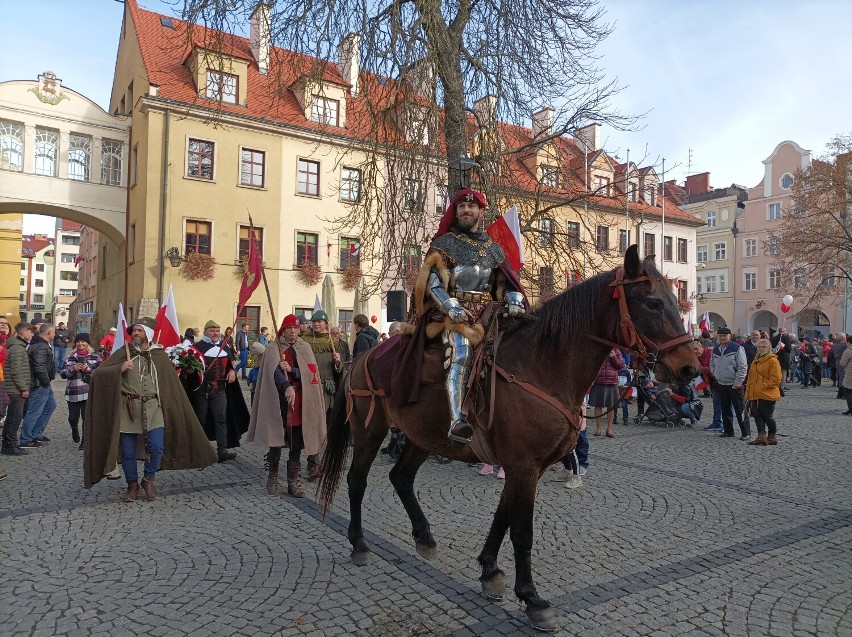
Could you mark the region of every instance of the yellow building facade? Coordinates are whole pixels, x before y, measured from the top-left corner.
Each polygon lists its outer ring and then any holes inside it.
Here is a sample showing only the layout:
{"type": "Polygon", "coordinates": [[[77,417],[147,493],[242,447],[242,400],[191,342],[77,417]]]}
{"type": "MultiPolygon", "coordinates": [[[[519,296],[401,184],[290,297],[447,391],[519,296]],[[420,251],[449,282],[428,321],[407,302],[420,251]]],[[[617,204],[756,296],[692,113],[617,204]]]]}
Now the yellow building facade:
{"type": "Polygon", "coordinates": [[[9,323],[13,325],[18,322],[19,312],[19,280],[22,258],[22,244],[23,214],[6,213],[0,216],[0,315],[6,317],[9,323]]]}

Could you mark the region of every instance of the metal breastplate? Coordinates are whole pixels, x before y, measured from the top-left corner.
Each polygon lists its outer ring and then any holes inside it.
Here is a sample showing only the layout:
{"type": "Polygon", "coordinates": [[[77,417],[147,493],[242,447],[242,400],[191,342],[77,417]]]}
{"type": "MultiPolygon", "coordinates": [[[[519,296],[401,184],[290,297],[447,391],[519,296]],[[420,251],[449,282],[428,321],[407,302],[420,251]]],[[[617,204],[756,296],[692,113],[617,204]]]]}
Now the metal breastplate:
{"type": "Polygon", "coordinates": [[[478,265],[459,265],[452,269],[452,275],[450,286],[453,292],[486,292],[490,291],[490,283],[492,272],[492,268],[485,268],[478,265]]]}

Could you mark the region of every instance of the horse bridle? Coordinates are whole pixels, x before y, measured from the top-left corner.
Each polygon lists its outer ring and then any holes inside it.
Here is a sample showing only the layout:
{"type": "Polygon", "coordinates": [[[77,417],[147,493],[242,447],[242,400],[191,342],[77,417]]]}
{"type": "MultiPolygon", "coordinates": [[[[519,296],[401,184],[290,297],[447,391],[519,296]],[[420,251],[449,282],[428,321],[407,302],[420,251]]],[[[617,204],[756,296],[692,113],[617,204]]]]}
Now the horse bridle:
{"type": "Polygon", "coordinates": [[[624,279],[625,272],[623,267],[616,270],[614,281],[608,285],[614,288],[612,299],[618,299],[620,318],[620,324],[622,343],[613,342],[590,334],[585,335],[588,339],[616,348],[627,350],[636,360],[635,369],[649,367],[652,371],[658,362],[672,371],[662,360],[663,356],[671,350],[681,345],[693,341],[692,337],[686,333],[660,344],[655,343],[636,328],[629,312],[625,290],[625,285],[643,282],[651,282],[650,278],[646,275],[631,279],[624,279]],[[646,345],[653,350],[649,353],[646,345]]]}

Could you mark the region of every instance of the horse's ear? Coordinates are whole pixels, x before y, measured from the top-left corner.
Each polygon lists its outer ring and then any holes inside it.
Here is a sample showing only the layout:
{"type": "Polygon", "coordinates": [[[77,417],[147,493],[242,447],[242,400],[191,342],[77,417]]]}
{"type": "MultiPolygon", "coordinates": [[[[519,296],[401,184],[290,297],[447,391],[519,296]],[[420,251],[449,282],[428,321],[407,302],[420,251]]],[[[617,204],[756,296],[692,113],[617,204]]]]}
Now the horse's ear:
{"type": "Polygon", "coordinates": [[[624,263],[624,267],[626,278],[631,279],[638,278],[642,272],[642,266],[638,251],[638,246],[634,244],[629,246],[625,254],[624,263]]]}

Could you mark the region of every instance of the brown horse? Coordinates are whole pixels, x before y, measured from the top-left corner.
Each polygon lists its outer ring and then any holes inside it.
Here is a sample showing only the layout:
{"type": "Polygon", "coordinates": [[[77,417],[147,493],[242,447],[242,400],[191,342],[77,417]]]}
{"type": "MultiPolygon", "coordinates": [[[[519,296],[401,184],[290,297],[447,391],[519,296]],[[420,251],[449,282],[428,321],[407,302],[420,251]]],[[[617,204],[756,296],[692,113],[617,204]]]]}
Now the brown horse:
{"type": "MultiPolygon", "coordinates": [[[[513,546],[516,566],[515,594],[525,603],[531,625],[542,630],[557,630],[555,611],[537,592],[532,577],[533,516],[538,482],[545,470],[572,450],[578,439],[578,418],[583,399],[612,346],[618,345],[632,351],[652,369],[658,379],[668,382],[687,381],[699,374],[699,364],[682,324],[670,283],[658,272],[650,256],[642,264],[635,244],[627,250],[623,268],[598,275],[547,301],[528,318],[509,327],[502,337],[493,362],[509,375],[497,375],[492,425],[484,434],[506,476],[502,495],[480,557],[482,593],[497,600],[505,594],[505,575],[497,564],[498,551],[508,529],[513,546]]],[[[334,417],[330,425],[322,475],[318,489],[324,508],[329,508],[344,471],[351,438],[353,457],[348,476],[351,521],[348,530],[354,564],[367,565],[373,560],[363,536],[361,511],[369,470],[392,422],[407,435],[404,451],[390,472],[390,479],[409,516],[417,551],[428,559],[436,557],[436,543],[413,489],[416,473],[431,452],[460,461],[479,461],[471,447],[451,441],[446,437],[450,415],[443,384],[422,385],[419,401],[394,409],[386,398],[345,395],[353,388],[368,387],[364,356],[357,359],[337,396],[334,417]],[[347,397],[352,405],[347,421],[347,397]]],[[[489,409],[487,405],[470,416],[482,426],[488,419],[489,409]]],[[[493,371],[490,367],[483,389],[487,401],[493,371]]]]}

